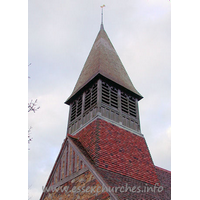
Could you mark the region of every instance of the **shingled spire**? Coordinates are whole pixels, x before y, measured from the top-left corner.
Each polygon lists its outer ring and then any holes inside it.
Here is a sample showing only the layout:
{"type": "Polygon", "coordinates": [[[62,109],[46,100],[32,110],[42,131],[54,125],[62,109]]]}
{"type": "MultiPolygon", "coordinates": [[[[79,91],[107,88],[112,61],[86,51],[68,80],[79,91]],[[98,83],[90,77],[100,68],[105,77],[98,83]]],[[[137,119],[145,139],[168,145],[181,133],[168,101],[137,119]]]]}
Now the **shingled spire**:
{"type": "Polygon", "coordinates": [[[68,98],[66,102],[68,105],[71,101],[71,100],[76,94],[78,92],[87,84],[94,78],[99,74],[107,78],[123,87],[133,93],[134,96],[138,96],[137,97],[139,101],[142,97],[141,94],[136,90],[131,81],[123,65],[108,36],[106,32],[102,26],[104,25],[102,25],[91,50],[84,66],[80,75],[73,91],[69,98],[68,98]]]}

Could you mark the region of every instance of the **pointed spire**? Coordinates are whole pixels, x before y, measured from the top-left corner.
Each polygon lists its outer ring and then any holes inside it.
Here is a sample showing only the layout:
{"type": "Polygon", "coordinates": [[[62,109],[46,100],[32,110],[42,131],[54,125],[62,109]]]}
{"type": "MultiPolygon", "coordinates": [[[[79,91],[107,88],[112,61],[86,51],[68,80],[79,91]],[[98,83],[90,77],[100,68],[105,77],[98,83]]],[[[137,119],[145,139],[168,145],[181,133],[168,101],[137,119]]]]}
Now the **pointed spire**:
{"type": "Polygon", "coordinates": [[[101,8],[101,23],[100,30],[102,30],[103,29],[104,31],[103,20],[103,8],[106,6],[104,5],[100,6],[101,8]]]}
{"type": "Polygon", "coordinates": [[[140,93],[136,90],[131,81],[119,57],[106,33],[104,29],[101,29],[98,34],[91,50],[87,59],[80,75],[74,89],[72,93],[66,102],[68,104],[71,98],[95,77],[99,74],[100,74],[105,77],[127,89],[137,95],[138,99],[139,100],[143,98],[140,93]]]}

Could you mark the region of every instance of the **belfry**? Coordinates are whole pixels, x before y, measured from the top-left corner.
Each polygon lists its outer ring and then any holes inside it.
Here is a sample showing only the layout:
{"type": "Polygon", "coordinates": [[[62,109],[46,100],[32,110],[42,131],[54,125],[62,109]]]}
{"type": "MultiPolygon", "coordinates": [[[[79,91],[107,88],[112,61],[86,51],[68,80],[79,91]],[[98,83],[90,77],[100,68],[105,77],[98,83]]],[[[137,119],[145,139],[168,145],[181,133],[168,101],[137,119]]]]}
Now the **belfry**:
{"type": "Polygon", "coordinates": [[[144,136],[141,132],[140,124],[138,103],[143,97],[135,88],[109,38],[105,30],[102,22],[97,36],[72,93],[65,103],[70,106],[67,130],[67,134],[55,163],[40,199],[45,200],[53,199],[57,200],[72,199],[87,199],[91,200],[98,199],[104,200],[113,199],[160,199],[164,200],[171,199],[171,172],[154,165],[147,145],[144,136]]]}
{"type": "Polygon", "coordinates": [[[69,121],[68,126],[68,134],[75,135],[79,129],[89,122],[97,117],[100,117],[107,121],[111,121],[117,125],[125,127],[127,130],[131,130],[137,134],[141,134],[140,129],[138,105],[138,101],[142,98],[141,94],[136,90],[131,81],[111,42],[110,41],[102,25],[84,66],[72,93],[65,103],[70,105],[69,121]]]}

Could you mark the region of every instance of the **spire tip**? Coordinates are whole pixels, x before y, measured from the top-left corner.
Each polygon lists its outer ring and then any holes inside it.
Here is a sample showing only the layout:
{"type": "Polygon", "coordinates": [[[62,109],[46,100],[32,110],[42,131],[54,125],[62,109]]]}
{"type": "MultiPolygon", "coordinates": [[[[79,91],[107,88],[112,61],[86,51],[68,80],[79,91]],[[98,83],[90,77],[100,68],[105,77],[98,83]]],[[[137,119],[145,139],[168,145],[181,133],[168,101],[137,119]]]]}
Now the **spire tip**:
{"type": "Polygon", "coordinates": [[[103,8],[106,6],[104,5],[100,6],[101,8],[101,29],[104,29],[103,24],[103,8]]]}

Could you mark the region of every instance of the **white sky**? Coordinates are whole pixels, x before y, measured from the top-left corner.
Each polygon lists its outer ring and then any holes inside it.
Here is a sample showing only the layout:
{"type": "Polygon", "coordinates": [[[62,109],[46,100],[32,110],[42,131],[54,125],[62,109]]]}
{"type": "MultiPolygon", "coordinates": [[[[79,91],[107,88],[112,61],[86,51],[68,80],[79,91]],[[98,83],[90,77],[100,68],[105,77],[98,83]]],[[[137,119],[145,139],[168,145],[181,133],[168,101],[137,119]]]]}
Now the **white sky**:
{"type": "Polygon", "coordinates": [[[135,87],[145,97],[139,103],[141,127],[155,165],[171,170],[171,76],[171,2],[167,0],[145,0],[135,1],[129,0],[125,1],[101,0],[93,1],[89,0],[83,1],[79,0],[73,1],[65,0],[29,0],[28,11],[29,16],[28,21],[28,63],[33,63],[29,67],[29,95],[28,99],[38,99],[38,104],[41,108],[35,113],[29,113],[29,126],[32,126],[32,134],[33,140],[30,145],[29,158],[29,195],[32,200],[38,199],[42,192],[42,188],[46,183],[48,177],[52,169],[66,134],[68,115],[68,106],[63,103],[69,96],[73,89],[100,28],[100,6],[105,4],[104,13],[104,27],[135,87]]]}

